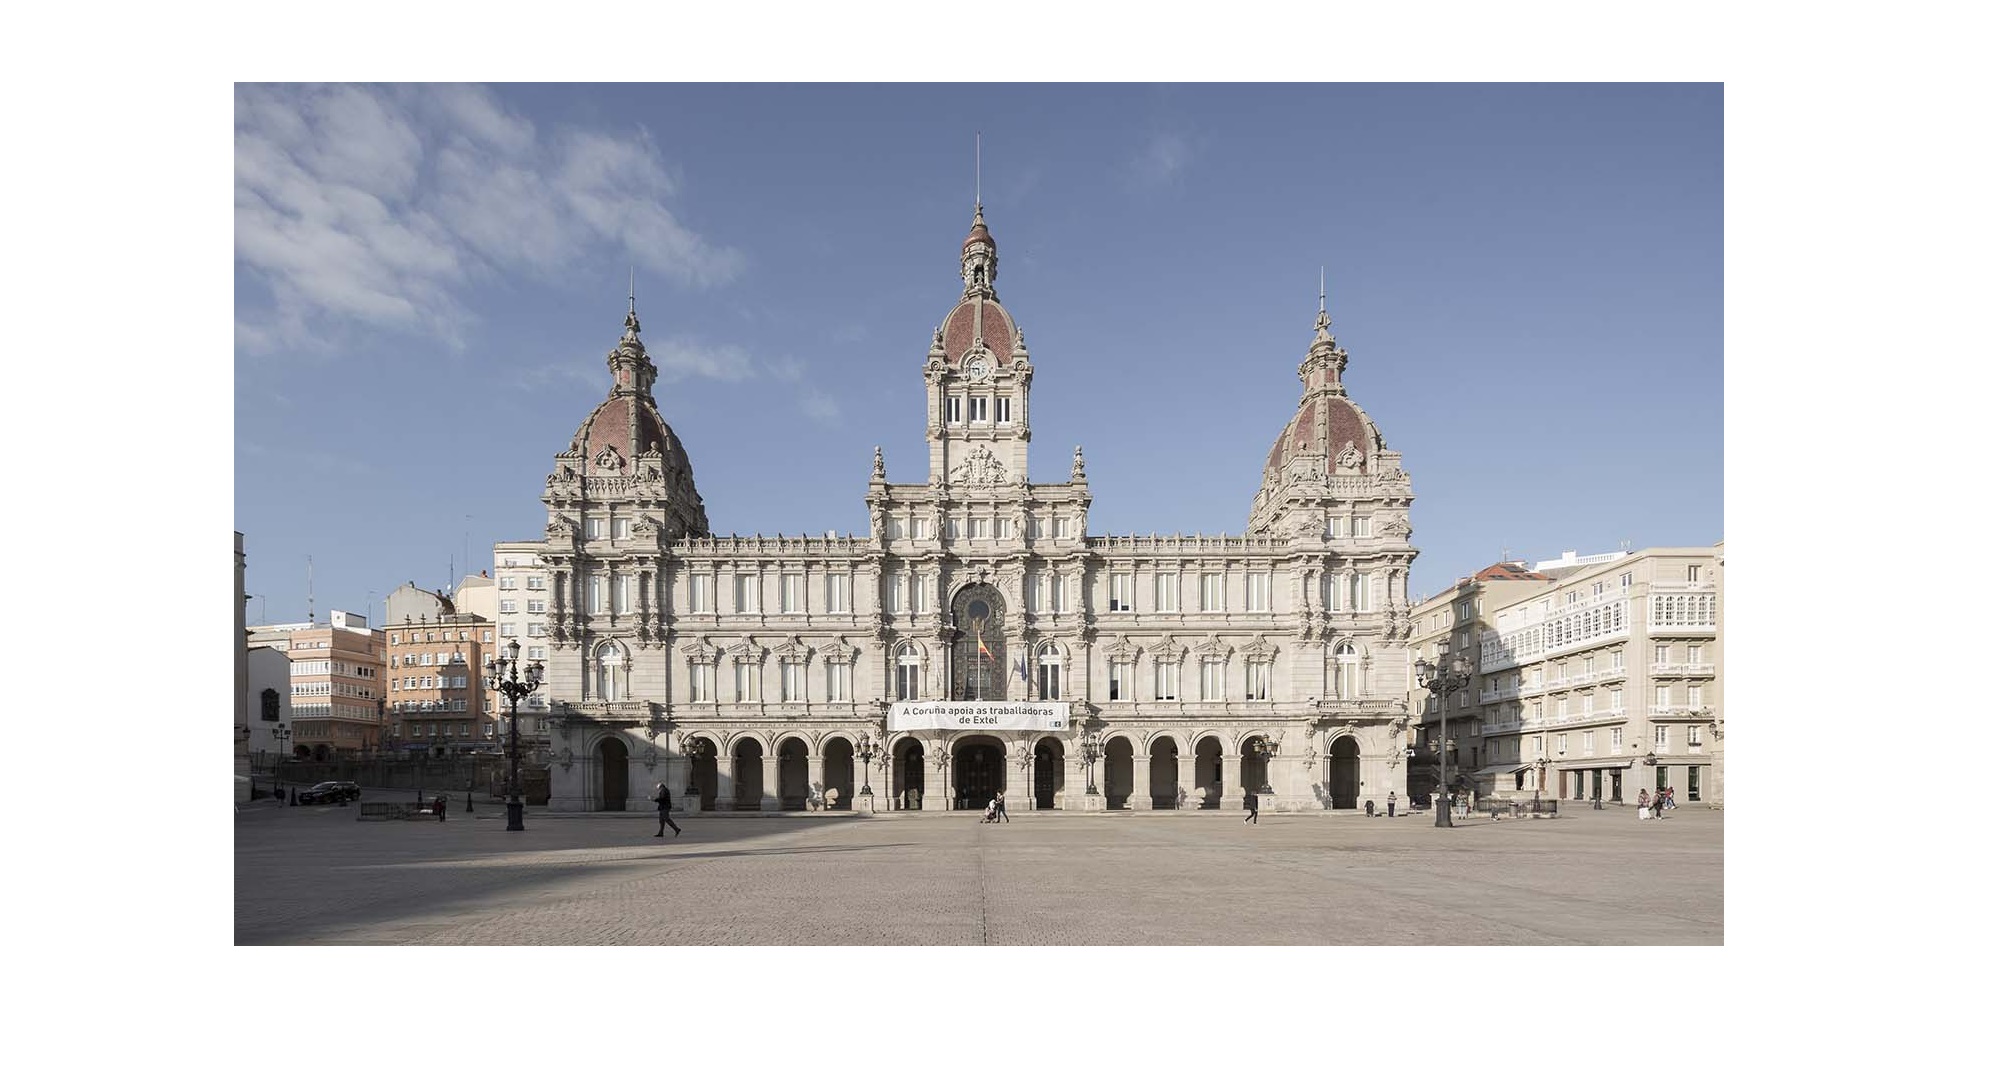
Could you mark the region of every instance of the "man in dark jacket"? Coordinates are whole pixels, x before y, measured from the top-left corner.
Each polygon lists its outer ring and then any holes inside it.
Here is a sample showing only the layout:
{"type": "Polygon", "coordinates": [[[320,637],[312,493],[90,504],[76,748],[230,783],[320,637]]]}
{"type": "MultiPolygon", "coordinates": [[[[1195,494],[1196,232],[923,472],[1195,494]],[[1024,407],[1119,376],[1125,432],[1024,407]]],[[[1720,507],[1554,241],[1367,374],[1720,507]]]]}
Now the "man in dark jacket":
{"type": "Polygon", "coordinates": [[[1244,807],[1249,811],[1243,822],[1249,822],[1256,825],[1257,821],[1259,804],[1257,791],[1248,791],[1245,796],[1244,807]]]}
{"type": "Polygon", "coordinates": [[[658,784],[652,796],[657,807],[658,827],[656,837],[662,837],[666,829],[673,829],[679,838],[680,829],[671,818],[671,795],[664,781],[658,784]]]}

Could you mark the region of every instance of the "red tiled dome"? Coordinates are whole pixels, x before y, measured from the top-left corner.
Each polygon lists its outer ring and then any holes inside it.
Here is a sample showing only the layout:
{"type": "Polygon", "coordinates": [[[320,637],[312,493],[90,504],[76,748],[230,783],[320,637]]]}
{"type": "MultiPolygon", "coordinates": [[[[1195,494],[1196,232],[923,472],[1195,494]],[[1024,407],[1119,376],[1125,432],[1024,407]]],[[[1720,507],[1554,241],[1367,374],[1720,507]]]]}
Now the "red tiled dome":
{"type": "Polygon", "coordinates": [[[1347,445],[1353,444],[1358,452],[1368,458],[1375,452],[1377,445],[1373,430],[1358,409],[1347,400],[1333,394],[1308,397],[1276,439],[1266,463],[1266,468],[1277,471],[1304,447],[1321,453],[1324,470],[1329,473],[1355,471],[1361,464],[1345,470],[1336,460],[1347,445]]]}
{"type": "Polygon", "coordinates": [[[944,349],[949,360],[957,360],[974,345],[975,307],[983,307],[981,315],[981,338],[998,358],[1006,359],[1013,349],[1017,330],[1006,310],[994,299],[976,298],[963,300],[949,314],[944,324],[944,349]]]}

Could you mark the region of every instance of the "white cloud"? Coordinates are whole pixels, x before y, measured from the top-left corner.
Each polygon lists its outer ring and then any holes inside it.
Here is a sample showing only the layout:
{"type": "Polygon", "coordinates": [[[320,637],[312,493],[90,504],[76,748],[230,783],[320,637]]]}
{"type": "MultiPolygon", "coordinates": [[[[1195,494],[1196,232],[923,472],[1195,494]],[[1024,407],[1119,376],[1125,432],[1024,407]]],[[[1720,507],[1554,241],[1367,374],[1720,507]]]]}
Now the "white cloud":
{"type": "Polygon", "coordinates": [[[252,356],[339,338],[345,323],[434,335],[454,344],[471,318],[461,297],[474,280],[527,276],[551,282],[571,272],[597,248],[618,245],[633,264],[698,288],[728,282],[744,269],[744,256],[686,229],[666,205],[677,187],[659,151],[644,131],[622,135],[559,126],[543,132],[481,87],[238,86],[236,97],[236,251],[240,272],[267,290],[270,301],[240,303],[236,344],[252,356]]]}
{"type": "Polygon", "coordinates": [[[659,372],[662,381],[672,381],[687,377],[700,377],[729,382],[735,382],[754,377],[758,372],[747,350],[734,345],[709,345],[687,338],[677,337],[648,346],[648,352],[659,372]]]}

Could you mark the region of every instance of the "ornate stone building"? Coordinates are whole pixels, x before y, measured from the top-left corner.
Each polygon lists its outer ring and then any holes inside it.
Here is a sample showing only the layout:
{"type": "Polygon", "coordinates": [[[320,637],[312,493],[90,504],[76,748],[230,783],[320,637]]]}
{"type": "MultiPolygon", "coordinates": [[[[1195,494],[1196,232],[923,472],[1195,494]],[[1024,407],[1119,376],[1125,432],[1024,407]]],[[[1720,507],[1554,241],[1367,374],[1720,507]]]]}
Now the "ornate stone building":
{"type": "Polygon", "coordinates": [[[1021,331],[996,294],[997,248],[978,207],[959,256],[963,288],[922,358],[929,468],[923,482],[890,482],[879,447],[866,490],[868,536],[712,536],[686,451],[659,412],[636,313],[607,361],[613,388],[558,457],[545,487],[552,807],[563,810],[645,808],[651,783],[664,780],[688,808],[771,810],[864,802],[879,811],[977,804],[1002,791],[1015,810],[1240,807],[1245,790],[1261,790],[1263,808],[1345,809],[1406,785],[1410,535],[1411,481],[1369,417],[1349,399],[1325,307],[1299,372],[1304,393],[1266,458],[1244,536],[1093,535],[1084,451],[1076,447],[1068,480],[1028,480],[1033,365],[1021,331]]]}

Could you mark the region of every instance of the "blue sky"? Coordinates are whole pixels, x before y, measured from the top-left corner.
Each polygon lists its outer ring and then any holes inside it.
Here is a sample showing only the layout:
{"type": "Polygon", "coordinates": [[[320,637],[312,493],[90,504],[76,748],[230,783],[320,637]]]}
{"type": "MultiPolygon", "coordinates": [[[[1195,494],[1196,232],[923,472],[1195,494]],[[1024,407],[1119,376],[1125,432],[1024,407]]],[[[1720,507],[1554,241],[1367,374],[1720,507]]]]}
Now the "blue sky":
{"type": "Polygon", "coordinates": [[[982,197],[1000,255],[999,295],[1024,328],[1034,364],[1032,478],[1065,479],[1074,444],[1086,447],[1096,533],[1242,532],[1264,455],[1297,403],[1297,366],[1314,331],[1318,269],[1326,266],[1335,337],[1351,354],[1345,383],[1414,476],[1414,591],[1427,594],[1498,558],[1713,542],[1723,537],[1722,94],[1716,85],[793,87],[241,87],[235,95],[235,527],[246,534],[251,622],[304,619],[310,554],[317,611],[379,609],[389,588],[489,566],[492,542],[540,536],[542,477],[609,383],[602,359],[618,338],[631,266],[663,411],[689,449],[714,532],[866,532],[863,492],[876,444],[894,481],[923,478],[921,364],[932,330],[959,296],[957,256],[974,200],[973,133],[982,132],[982,197]]]}

